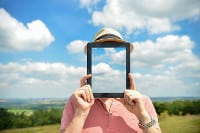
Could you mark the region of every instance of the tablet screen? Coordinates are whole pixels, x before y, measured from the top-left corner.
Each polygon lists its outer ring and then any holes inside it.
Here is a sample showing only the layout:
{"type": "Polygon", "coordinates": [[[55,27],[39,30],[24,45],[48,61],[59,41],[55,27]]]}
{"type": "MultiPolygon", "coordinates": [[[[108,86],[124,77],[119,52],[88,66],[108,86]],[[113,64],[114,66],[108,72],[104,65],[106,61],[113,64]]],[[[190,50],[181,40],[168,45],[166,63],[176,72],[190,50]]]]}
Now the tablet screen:
{"type": "Polygon", "coordinates": [[[87,46],[87,74],[91,74],[92,76],[91,78],[87,80],[87,83],[92,86],[91,87],[95,98],[100,97],[123,97],[124,90],[130,88],[130,82],[128,78],[128,74],[130,71],[130,45],[129,43],[109,42],[94,42],[92,43],[88,43],[87,46]]]}
{"type": "Polygon", "coordinates": [[[94,93],[103,93],[101,92],[108,93],[123,93],[123,92],[126,87],[126,49],[124,48],[117,47],[115,48],[92,48],[92,89],[94,93]]]}

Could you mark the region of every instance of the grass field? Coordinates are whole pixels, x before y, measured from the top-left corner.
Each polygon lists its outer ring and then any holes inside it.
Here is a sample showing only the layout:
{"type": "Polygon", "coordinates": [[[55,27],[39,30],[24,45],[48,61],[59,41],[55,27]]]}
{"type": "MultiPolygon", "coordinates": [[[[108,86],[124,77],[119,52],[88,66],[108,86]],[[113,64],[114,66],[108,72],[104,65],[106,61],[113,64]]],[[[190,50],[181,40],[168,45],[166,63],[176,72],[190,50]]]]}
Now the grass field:
{"type": "Polygon", "coordinates": [[[28,128],[15,129],[12,129],[8,130],[0,131],[0,133],[58,133],[59,131],[60,125],[58,124],[54,125],[41,126],[28,128]]]}
{"type": "Polygon", "coordinates": [[[167,117],[166,119],[160,120],[160,126],[162,130],[162,133],[200,133],[200,115],[189,115],[185,116],[179,116],[167,117]]]}
{"type": "MultiPolygon", "coordinates": [[[[162,130],[163,133],[200,133],[200,115],[189,115],[185,116],[174,116],[170,117],[170,116],[160,120],[160,126],[162,130]]],[[[36,127],[28,128],[16,129],[12,129],[8,130],[0,131],[0,133],[58,133],[60,125],[58,124],[54,125],[52,125],[36,127]]]]}

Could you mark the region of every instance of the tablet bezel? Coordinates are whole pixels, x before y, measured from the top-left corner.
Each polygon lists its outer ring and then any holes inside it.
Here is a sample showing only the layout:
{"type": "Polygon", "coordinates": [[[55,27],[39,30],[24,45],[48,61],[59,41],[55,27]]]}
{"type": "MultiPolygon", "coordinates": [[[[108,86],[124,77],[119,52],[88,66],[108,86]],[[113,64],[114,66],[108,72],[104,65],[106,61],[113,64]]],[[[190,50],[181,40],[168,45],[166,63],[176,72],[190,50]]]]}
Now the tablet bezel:
{"type": "MultiPolygon", "coordinates": [[[[126,88],[121,88],[124,89],[130,89],[130,81],[128,77],[128,73],[130,73],[130,43],[126,42],[89,42],[87,45],[87,74],[91,74],[92,75],[92,48],[125,48],[126,50],[126,88]]],[[[123,98],[124,96],[124,92],[120,93],[97,93],[93,92],[94,97],[97,98],[123,98]]],[[[87,85],[88,83],[91,87],[92,89],[92,77],[91,78],[87,80],[87,85]]]]}

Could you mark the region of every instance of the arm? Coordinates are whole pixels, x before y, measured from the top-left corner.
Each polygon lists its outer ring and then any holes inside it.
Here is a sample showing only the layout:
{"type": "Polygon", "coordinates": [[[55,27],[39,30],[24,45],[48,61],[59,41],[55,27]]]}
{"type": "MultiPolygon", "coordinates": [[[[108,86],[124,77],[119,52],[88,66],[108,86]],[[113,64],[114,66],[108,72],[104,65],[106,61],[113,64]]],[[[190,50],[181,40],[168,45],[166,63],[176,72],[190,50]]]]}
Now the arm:
{"type": "MultiPolygon", "coordinates": [[[[125,90],[124,95],[124,99],[121,100],[121,101],[125,106],[131,113],[135,114],[139,121],[143,124],[146,124],[152,121],[151,117],[148,113],[145,107],[143,96],[144,95],[142,95],[136,90],[136,86],[133,78],[131,75],[132,74],[129,74],[130,84],[130,90],[125,90]]],[[[142,129],[143,133],[161,133],[161,130],[155,127],[157,126],[154,125],[150,127],[145,129],[142,129]]]]}
{"type": "Polygon", "coordinates": [[[76,111],[74,116],[66,129],[65,129],[63,133],[81,133],[86,119],[87,118],[87,114],[81,114],[76,111]]]}
{"type": "Polygon", "coordinates": [[[59,131],[62,133],[81,133],[86,119],[89,113],[91,107],[94,103],[94,99],[92,91],[89,85],[84,85],[84,83],[87,79],[91,77],[90,75],[85,75],[81,80],[81,85],[82,87],[76,90],[72,96],[75,106],[75,111],[74,115],[72,119],[67,126],[68,127],[64,130],[59,131]]]}

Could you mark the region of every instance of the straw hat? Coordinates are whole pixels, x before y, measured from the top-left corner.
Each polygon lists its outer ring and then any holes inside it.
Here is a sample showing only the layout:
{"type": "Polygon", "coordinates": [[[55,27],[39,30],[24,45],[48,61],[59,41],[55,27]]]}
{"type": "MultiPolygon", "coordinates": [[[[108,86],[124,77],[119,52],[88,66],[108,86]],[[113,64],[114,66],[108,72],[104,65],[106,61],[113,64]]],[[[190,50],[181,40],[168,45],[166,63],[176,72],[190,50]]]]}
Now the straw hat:
{"type": "MultiPolygon", "coordinates": [[[[117,42],[126,42],[128,41],[123,40],[123,38],[120,33],[113,29],[109,28],[105,28],[101,29],[99,32],[98,31],[94,37],[94,42],[110,42],[108,41],[117,42]]],[[[133,44],[130,44],[130,52],[132,52],[134,48],[133,44]]],[[[84,48],[84,52],[87,53],[87,44],[84,48]]]]}

